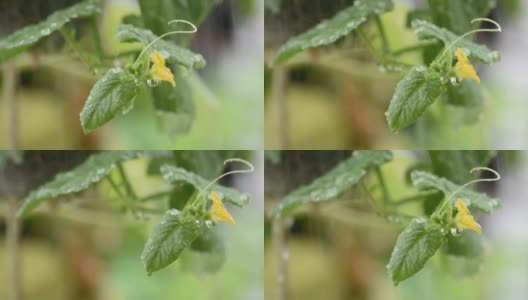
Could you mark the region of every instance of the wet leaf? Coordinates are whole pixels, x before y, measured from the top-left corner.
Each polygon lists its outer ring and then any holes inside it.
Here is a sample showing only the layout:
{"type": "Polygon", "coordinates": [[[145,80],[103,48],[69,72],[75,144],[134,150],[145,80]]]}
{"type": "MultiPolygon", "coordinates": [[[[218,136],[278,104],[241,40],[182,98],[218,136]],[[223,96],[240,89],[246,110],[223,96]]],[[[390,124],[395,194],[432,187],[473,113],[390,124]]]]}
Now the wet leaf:
{"type": "Polygon", "coordinates": [[[426,219],[420,218],[415,218],[399,236],[393,251],[388,265],[387,270],[394,284],[397,285],[402,281],[410,277],[422,269],[429,258],[431,258],[445,241],[445,239],[438,227],[431,226],[426,219]]]}
{"type": "Polygon", "coordinates": [[[88,133],[105,124],[115,117],[120,112],[125,113],[134,103],[134,99],[138,93],[141,84],[135,76],[122,68],[118,67],[110,69],[101,79],[96,82],[91,91],[80,115],[81,124],[84,132],[88,133]]]}
{"type": "Polygon", "coordinates": [[[100,13],[102,9],[98,1],[92,0],[87,0],[66,8],[55,12],[47,17],[47,19],[37,24],[25,27],[13,33],[4,39],[0,41],[0,63],[24,51],[36,43],[41,39],[51,34],[62,27],[67,23],[73,19],[91,16],[100,13]]]}
{"type": "Polygon", "coordinates": [[[357,28],[367,20],[367,17],[373,14],[380,14],[393,9],[393,4],[391,0],[357,0],[354,5],[340,11],[337,15],[330,19],[323,21],[311,29],[300,35],[290,38],[284,45],[280,47],[273,61],[273,65],[279,65],[298,53],[307,49],[332,44],[340,38],[348,34],[353,30],[357,28]]]}
{"type": "Polygon", "coordinates": [[[352,157],[340,163],[331,170],[322,176],[316,179],[310,184],[296,189],[287,195],[274,212],[275,218],[293,213],[296,208],[312,202],[317,202],[330,200],[334,199],[355,185],[367,173],[366,169],[373,166],[380,165],[392,159],[392,152],[388,151],[354,151],[352,157]]]}
{"type": "MultiPolygon", "coordinates": [[[[143,55],[147,55],[152,51],[157,50],[161,52],[168,63],[176,63],[188,69],[198,68],[199,69],[205,67],[206,63],[202,55],[194,53],[186,48],[179,46],[172,42],[161,39],[154,43],[143,55]]],[[[117,28],[117,37],[122,42],[141,42],[146,46],[159,37],[147,29],[139,28],[129,24],[120,24],[117,28]]]]}
{"type": "MultiPolygon", "coordinates": [[[[415,171],[410,175],[414,186],[421,190],[438,190],[444,193],[446,197],[450,196],[455,191],[460,188],[460,185],[454,183],[445,178],[436,176],[430,173],[423,171],[415,171]]],[[[458,198],[462,198],[469,208],[476,209],[485,213],[489,213],[496,208],[500,207],[500,203],[496,199],[492,198],[485,194],[476,192],[466,187],[460,191],[450,199],[453,205],[458,198]]]]}
{"type": "MultiPolygon", "coordinates": [[[[447,46],[451,45],[459,36],[456,34],[444,28],[435,25],[429,22],[422,20],[414,20],[412,23],[412,28],[420,39],[428,39],[435,38],[443,42],[447,46]]],[[[488,47],[475,43],[465,37],[464,39],[458,41],[450,50],[454,54],[457,48],[463,48],[469,52],[469,57],[488,64],[494,63],[500,61],[500,56],[499,52],[490,50],[488,47]]]]}
{"type": "Polygon", "coordinates": [[[393,131],[399,130],[409,125],[418,119],[423,113],[441,94],[446,89],[441,81],[439,73],[431,72],[424,66],[415,66],[409,71],[403,79],[399,82],[397,86],[386,115],[389,125],[393,131]]]}
{"type": "Polygon", "coordinates": [[[132,159],[138,156],[140,152],[132,151],[108,151],[98,153],[91,156],[85,161],[71,170],[66,172],[60,173],[51,181],[43,185],[29,194],[25,199],[21,207],[18,211],[17,216],[21,218],[26,216],[41,204],[49,200],[60,196],[78,192],[84,190],[103,179],[106,176],[114,169],[116,163],[122,161],[132,159]]]}
{"type": "MultiPolygon", "coordinates": [[[[205,188],[209,183],[210,181],[197,174],[181,168],[170,165],[163,165],[161,168],[161,173],[164,179],[172,183],[188,183],[194,186],[198,190],[205,188]]],[[[247,205],[249,202],[249,195],[240,192],[234,189],[215,184],[214,184],[204,192],[204,196],[208,197],[210,192],[214,191],[221,195],[223,202],[227,202],[240,207],[247,205]]]]}
{"type": "Polygon", "coordinates": [[[170,210],[165,213],[161,220],[156,226],[149,236],[141,256],[141,260],[146,271],[150,274],[167,266],[179,258],[182,252],[189,247],[203,233],[204,227],[202,222],[191,220],[185,220],[177,210],[170,210]]]}

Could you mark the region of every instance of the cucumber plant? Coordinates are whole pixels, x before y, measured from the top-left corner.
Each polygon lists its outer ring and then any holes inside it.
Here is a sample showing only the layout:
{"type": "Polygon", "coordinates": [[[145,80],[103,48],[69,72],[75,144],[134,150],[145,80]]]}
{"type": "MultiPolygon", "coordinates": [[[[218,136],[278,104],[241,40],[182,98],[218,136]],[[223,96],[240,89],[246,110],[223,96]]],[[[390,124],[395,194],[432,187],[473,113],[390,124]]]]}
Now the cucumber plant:
{"type": "MultiPolygon", "coordinates": [[[[223,240],[215,229],[217,224],[224,221],[234,225],[236,222],[225,205],[229,204],[240,208],[250,203],[250,196],[235,189],[218,184],[219,180],[232,174],[253,172],[254,167],[242,158],[228,158],[238,154],[247,155],[242,152],[225,151],[104,151],[92,154],[82,162],[68,171],[58,173],[53,179],[28,193],[17,213],[19,219],[29,218],[37,209],[50,200],[76,196],[85,191],[97,187],[99,192],[97,197],[107,200],[116,200],[123,213],[130,213],[139,220],[160,215],[161,219],[151,232],[145,244],[141,258],[145,270],[149,275],[168,266],[178,259],[184,250],[202,253],[204,271],[214,272],[220,269],[227,255],[223,240]],[[136,159],[150,160],[145,171],[147,175],[161,177],[166,183],[167,188],[142,196],[137,193],[133,181],[129,180],[125,166],[130,161],[136,159]],[[223,173],[224,168],[228,164],[231,171],[223,173]],[[243,165],[239,170],[236,165],[243,165]]],[[[2,152],[0,156],[0,164],[12,161],[16,164],[22,163],[25,155],[15,152],[2,152]]]]}
{"type": "MultiPolygon", "coordinates": [[[[418,42],[400,49],[393,49],[389,43],[389,39],[381,16],[394,10],[393,0],[356,0],[349,6],[342,9],[333,17],[322,21],[312,28],[287,40],[275,53],[271,62],[272,68],[285,64],[295,56],[303,51],[336,45],[349,47],[350,43],[339,43],[345,38],[355,34],[372,56],[382,72],[400,73],[403,77],[396,86],[385,115],[388,126],[394,133],[416,122],[433,103],[438,102],[465,110],[465,123],[472,124],[478,121],[482,108],[483,97],[479,77],[470,61],[476,61],[486,64],[491,64],[500,61],[500,53],[473,41],[474,34],[480,32],[500,32],[501,28],[498,23],[486,17],[495,4],[494,0],[449,1],[427,0],[427,9],[410,10],[407,17],[408,25],[417,36],[418,42]],[[410,64],[401,59],[402,55],[418,51],[423,53],[422,62],[410,64]],[[475,27],[482,24],[494,27],[479,29],[475,27]]],[[[265,6],[273,13],[279,11],[284,1],[268,0],[265,6]]]]}
{"type": "Polygon", "coordinates": [[[309,207],[320,207],[323,211],[325,203],[338,199],[342,205],[346,205],[343,196],[347,192],[354,191],[352,198],[368,199],[374,214],[378,215],[382,221],[406,226],[398,237],[387,265],[387,272],[395,286],[419,272],[435,253],[447,257],[457,257],[457,271],[467,276],[478,272],[484,258],[483,231],[477,222],[475,212],[491,213],[500,206],[499,201],[483,193],[472,190],[469,186],[478,182],[495,181],[500,179],[500,175],[492,169],[485,167],[497,153],[490,151],[428,151],[429,159],[418,162],[408,170],[408,179],[415,188],[413,194],[402,199],[392,199],[393,194],[388,188],[382,166],[391,162],[394,154],[390,151],[354,151],[350,157],[340,162],[330,170],[306,185],[295,188],[284,196],[281,202],[273,211],[273,217],[278,220],[290,217],[302,212],[310,211],[309,207]],[[411,202],[422,203],[421,212],[411,214],[401,207],[411,202]],[[491,171],[493,178],[479,178],[474,175],[491,171]]]}
{"type": "Polygon", "coordinates": [[[171,133],[184,133],[189,131],[195,118],[195,107],[191,85],[192,81],[199,80],[193,70],[205,67],[206,61],[202,55],[192,52],[188,47],[191,35],[195,32],[217,2],[213,0],[181,1],[137,1],[142,14],[125,16],[115,34],[122,43],[139,43],[142,47],[116,55],[108,55],[103,49],[96,18],[104,10],[100,0],[83,0],[75,5],[56,11],[39,23],[27,26],[14,32],[0,41],[0,63],[13,59],[55,32],[59,32],[92,74],[99,78],[93,87],[80,114],[80,122],[83,130],[86,134],[104,125],[121,113],[126,114],[134,107],[134,101],[138,95],[146,95],[159,113],[160,123],[166,125],[171,133]],[[95,45],[91,47],[81,44],[83,37],[78,37],[70,25],[80,19],[87,19],[91,21],[90,31],[95,45]]]}

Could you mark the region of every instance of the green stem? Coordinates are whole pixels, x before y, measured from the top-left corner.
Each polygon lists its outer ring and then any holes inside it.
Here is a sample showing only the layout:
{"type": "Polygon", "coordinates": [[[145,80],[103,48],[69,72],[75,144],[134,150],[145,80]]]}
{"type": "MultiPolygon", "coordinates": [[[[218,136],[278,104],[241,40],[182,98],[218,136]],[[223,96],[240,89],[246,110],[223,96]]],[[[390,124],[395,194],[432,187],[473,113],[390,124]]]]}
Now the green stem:
{"type": "Polygon", "coordinates": [[[427,41],[429,42],[418,43],[420,44],[413,45],[406,47],[400,49],[393,52],[394,55],[396,56],[400,56],[407,53],[412,52],[419,50],[421,50],[427,47],[434,45],[438,44],[437,43],[436,41],[427,41]]]}
{"type": "Polygon", "coordinates": [[[101,42],[101,37],[98,29],[97,18],[95,15],[90,18],[90,23],[93,37],[95,46],[95,49],[100,63],[103,61],[105,56],[104,53],[101,42]]]}
{"type": "Polygon", "coordinates": [[[377,212],[382,213],[382,211],[378,206],[376,199],[374,198],[372,194],[369,190],[364,181],[360,181],[362,182],[360,184],[365,193],[366,193],[367,197],[371,203],[372,206],[377,212]]]}
{"type": "Polygon", "coordinates": [[[135,200],[139,199],[138,198],[132,187],[129,182],[125,171],[123,167],[121,162],[119,162],[116,164],[119,173],[122,180],[122,184],[123,184],[127,192],[128,196],[132,197],[135,200]]]}
{"type": "Polygon", "coordinates": [[[376,25],[380,34],[382,41],[383,45],[383,49],[385,53],[389,53],[391,52],[390,49],[386,33],[380,16],[376,14],[375,19],[376,25]]]}
{"type": "Polygon", "coordinates": [[[382,55],[380,55],[371,42],[367,36],[361,28],[362,27],[358,27],[356,30],[359,36],[366,45],[371,52],[374,56],[376,60],[380,63],[382,63],[384,60],[382,55]]]}
{"type": "Polygon", "coordinates": [[[143,202],[155,200],[159,200],[158,199],[171,194],[174,191],[164,191],[160,192],[145,196],[145,197],[140,198],[140,201],[143,202]]]}
{"type": "Polygon", "coordinates": [[[378,180],[382,188],[383,198],[385,206],[386,206],[391,203],[391,198],[387,188],[385,180],[382,172],[380,167],[378,166],[375,167],[375,172],[378,180]]]}
{"type": "Polygon", "coordinates": [[[118,186],[115,182],[111,177],[111,175],[107,175],[109,176],[106,176],[107,181],[109,182],[112,188],[116,193],[120,199],[125,200],[126,200],[124,196],[121,192],[118,186]]]}
{"type": "Polygon", "coordinates": [[[392,203],[393,205],[398,206],[407,204],[412,202],[419,201],[423,200],[425,197],[436,194],[438,192],[434,191],[432,192],[430,192],[422,193],[404,198],[396,201],[392,203]]]}
{"type": "Polygon", "coordinates": [[[94,68],[87,57],[83,54],[83,52],[79,47],[73,35],[69,30],[64,27],[60,28],[60,30],[63,36],[66,41],[72,48],[82,63],[92,72],[94,68]]]}

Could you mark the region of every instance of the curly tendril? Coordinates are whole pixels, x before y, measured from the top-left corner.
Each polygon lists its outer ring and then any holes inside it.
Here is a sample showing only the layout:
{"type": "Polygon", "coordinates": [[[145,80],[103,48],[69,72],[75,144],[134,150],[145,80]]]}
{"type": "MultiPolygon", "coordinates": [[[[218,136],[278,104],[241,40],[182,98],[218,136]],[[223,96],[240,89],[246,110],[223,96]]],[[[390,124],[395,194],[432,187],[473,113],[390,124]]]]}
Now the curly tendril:
{"type": "Polygon", "coordinates": [[[193,29],[189,30],[181,30],[171,31],[164,34],[158,37],[152,41],[141,51],[136,60],[136,61],[139,60],[146,51],[147,50],[156,42],[161,39],[169,35],[176,34],[191,34],[197,32],[197,27],[192,23],[186,20],[182,20],[178,19],[176,20],[172,20],[168,22],[169,26],[171,24],[180,23],[184,23],[188,25],[193,29]]]}
{"type": "Polygon", "coordinates": [[[442,53],[440,57],[440,58],[444,56],[448,50],[452,48],[459,41],[469,35],[474,34],[480,32],[502,32],[502,29],[499,23],[491,19],[487,18],[476,18],[472,20],[471,21],[472,24],[476,22],[486,22],[491,23],[497,27],[495,28],[482,28],[472,30],[465,33],[453,41],[442,53]]]}

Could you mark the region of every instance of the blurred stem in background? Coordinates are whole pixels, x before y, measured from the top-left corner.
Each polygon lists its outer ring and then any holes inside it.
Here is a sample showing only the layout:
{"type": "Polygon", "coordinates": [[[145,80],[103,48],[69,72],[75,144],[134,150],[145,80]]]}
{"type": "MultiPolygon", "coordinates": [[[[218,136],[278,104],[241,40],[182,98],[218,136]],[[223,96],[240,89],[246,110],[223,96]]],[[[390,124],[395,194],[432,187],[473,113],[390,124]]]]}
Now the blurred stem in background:
{"type": "Polygon", "coordinates": [[[289,140],[288,135],[288,112],[285,94],[286,90],[287,82],[288,78],[287,77],[288,72],[287,67],[283,66],[277,66],[273,72],[273,83],[272,81],[273,98],[277,104],[278,129],[279,143],[279,149],[288,149],[289,140]]]}
{"type": "Polygon", "coordinates": [[[9,207],[6,213],[7,237],[8,259],[9,268],[8,272],[10,280],[9,300],[22,300],[21,287],[20,242],[20,223],[16,215],[18,207],[16,197],[10,196],[8,199],[8,203],[9,207]]]}
{"type": "Polygon", "coordinates": [[[8,140],[8,148],[13,150],[18,148],[18,130],[17,105],[15,97],[17,81],[17,73],[16,64],[14,60],[9,60],[4,63],[3,68],[3,93],[5,118],[6,124],[5,124],[7,140],[8,140]]]}
{"type": "Polygon", "coordinates": [[[287,293],[288,261],[288,246],[287,242],[288,236],[287,237],[288,230],[287,221],[279,218],[274,221],[275,240],[277,251],[279,255],[277,273],[277,300],[283,300],[287,299],[287,293]]]}

